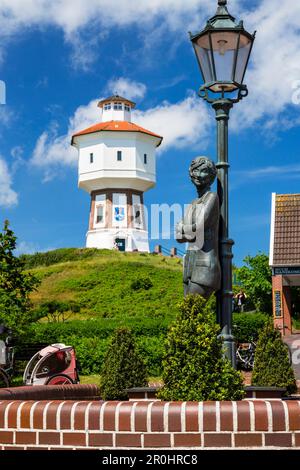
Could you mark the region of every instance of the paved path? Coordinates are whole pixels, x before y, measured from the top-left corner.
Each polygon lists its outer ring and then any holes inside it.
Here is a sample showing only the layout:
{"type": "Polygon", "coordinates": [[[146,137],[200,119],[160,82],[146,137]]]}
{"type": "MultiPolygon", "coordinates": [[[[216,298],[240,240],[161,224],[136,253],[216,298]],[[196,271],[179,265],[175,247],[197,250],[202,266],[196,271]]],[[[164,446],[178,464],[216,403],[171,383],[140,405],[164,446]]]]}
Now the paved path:
{"type": "Polygon", "coordinates": [[[283,337],[283,341],[287,344],[291,352],[293,369],[294,369],[296,380],[299,381],[300,379],[300,334],[294,334],[289,336],[283,337]]]}

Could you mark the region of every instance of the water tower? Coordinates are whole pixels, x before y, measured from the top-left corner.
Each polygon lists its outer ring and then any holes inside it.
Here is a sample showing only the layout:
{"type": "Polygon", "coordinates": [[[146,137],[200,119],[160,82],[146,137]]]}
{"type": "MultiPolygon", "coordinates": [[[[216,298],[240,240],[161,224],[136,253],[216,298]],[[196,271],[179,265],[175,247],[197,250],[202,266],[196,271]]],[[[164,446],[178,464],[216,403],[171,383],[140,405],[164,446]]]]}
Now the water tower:
{"type": "Polygon", "coordinates": [[[101,113],[101,122],[74,134],[71,142],[79,151],[79,187],[87,191],[91,197],[89,220],[89,226],[86,239],[86,247],[114,249],[117,245],[120,251],[134,251],[149,252],[148,228],[146,224],[144,206],[144,192],[155,186],[156,178],[156,161],[155,151],[162,141],[162,137],[131,122],[131,110],[135,107],[135,103],[127,99],[114,95],[97,103],[101,113]]]}

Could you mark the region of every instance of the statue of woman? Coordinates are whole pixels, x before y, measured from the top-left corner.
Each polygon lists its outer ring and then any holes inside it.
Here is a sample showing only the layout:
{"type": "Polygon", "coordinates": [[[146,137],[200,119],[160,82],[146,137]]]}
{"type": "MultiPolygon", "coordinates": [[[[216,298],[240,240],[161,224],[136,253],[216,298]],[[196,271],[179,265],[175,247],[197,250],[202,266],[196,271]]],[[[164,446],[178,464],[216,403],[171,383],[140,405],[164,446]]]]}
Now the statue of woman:
{"type": "Polygon", "coordinates": [[[208,299],[213,292],[220,289],[221,273],[219,258],[218,243],[219,219],[219,202],[218,195],[211,191],[211,186],[215,179],[217,174],[217,170],[213,161],[206,157],[201,156],[194,159],[191,163],[189,170],[191,180],[196,187],[198,194],[198,198],[192,201],[185,213],[183,220],[176,226],[176,238],[179,243],[189,243],[187,252],[184,258],[184,271],[183,275],[184,291],[184,295],[193,294],[199,294],[205,298],[208,299]]]}

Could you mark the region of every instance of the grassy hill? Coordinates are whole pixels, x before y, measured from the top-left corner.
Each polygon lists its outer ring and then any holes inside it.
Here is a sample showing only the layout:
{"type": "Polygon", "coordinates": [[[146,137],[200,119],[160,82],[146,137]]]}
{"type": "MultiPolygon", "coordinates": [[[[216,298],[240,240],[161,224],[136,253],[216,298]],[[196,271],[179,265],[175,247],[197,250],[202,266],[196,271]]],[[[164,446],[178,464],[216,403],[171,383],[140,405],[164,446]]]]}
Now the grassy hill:
{"type": "Polygon", "coordinates": [[[151,318],[173,318],[177,303],[182,297],[182,260],[150,254],[138,253],[121,253],[116,251],[102,250],[91,250],[63,249],[38,255],[37,260],[34,255],[25,255],[26,266],[40,279],[41,283],[37,291],[31,297],[35,309],[48,301],[69,302],[74,303],[80,307],[80,312],[72,314],[70,318],[80,320],[108,318],[144,317],[151,318]],[[61,262],[58,253],[60,253],[62,261],[65,253],[69,259],[61,262]],[[57,261],[53,265],[51,260],[57,261]],[[43,260],[40,255],[44,255],[43,260]]]}
{"type": "Polygon", "coordinates": [[[159,375],[163,344],[168,325],[176,316],[178,302],[183,298],[182,277],[182,260],[150,254],[138,253],[121,253],[116,251],[87,249],[74,249],[70,248],[32,255],[23,255],[27,268],[40,279],[41,284],[31,297],[33,307],[39,321],[31,327],[30,341],[48,342],[66,342],[75,346],[85,374],[99,372],[108,341],[114,329],[121,325],[130,327],[136,335],[138,345],[149,367],[150,375],[159,375]],[[58,309],[62,306],[66,311],[60,318],[60,322],[55,321],[55,316],[46,315],[49,304],[54,308],[57,303],[58,309]],[[62,322],[62,317],[68,320],[62,322]]]}
{"type": "MultiPolygon", "coordinates": [[[[115,329],[121,326],[127,326],[133,331],[140,351],[148,367],[149,375],[158,377],[161,373],[161,364],[164,348],[164,342],[169,324],[174,320],[177,314],[177,305],[183,298],[182,275],[182,260],[158,255],[138,253],[124,253],[106,250],[68,248],[32,255],[22,255],[26,268],[36,275],[42,282],[31,298],[36,320],[31,326],[28,334],[21,342],[48,343],[63,342],[74,346],[82,367],[83,375],[99,374],[109,340],[115,329]],[[62,310],[62,314],[56,315],[55,309],[62,310]],[[48,313],[54,311],[53,315],[48,313]]],[[[256,338],[258,331],[268,318],[265,314],[234,314],[235,334],[241,342],[246,342],[251,338],[256,338]]]]}

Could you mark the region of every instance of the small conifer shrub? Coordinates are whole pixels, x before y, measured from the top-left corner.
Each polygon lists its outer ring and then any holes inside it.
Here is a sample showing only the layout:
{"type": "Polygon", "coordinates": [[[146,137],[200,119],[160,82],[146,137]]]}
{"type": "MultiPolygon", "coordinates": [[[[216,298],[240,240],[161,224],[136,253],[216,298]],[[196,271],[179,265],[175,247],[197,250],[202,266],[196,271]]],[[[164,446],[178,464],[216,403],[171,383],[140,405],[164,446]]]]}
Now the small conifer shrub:
{"type": "Polygon", "coordinates": [[[239,371],[234,370],[229,361],[223,359],[222,350],[222,341],[218,338],[219,328],[210,307],[201,296],[187,296],[180,305],[180,312],[176,320],[171,326],[167,335],[165,355],[163,362],[163,374],[164,386],[159,393],[159,398],[166,400],[200,401],[205,400],[238,400],[243,398],[244,394],[242,377],[239,371]]]}
{"type": "Polygon", "coordinates": [[[153,288],[153,284],[150,278],[148,277],[141,277],[132,281],[131,285],[131,289],[136,291],[143,290],[149,290],[152,286],[153,288]]]}
{"type": "Polygon", "coordinates": [[[141,357],[136,348],[133,334],[129,329],[124,327],[116,330],[107,349],[102,370],[101,379],[101,395],[104,400],[124,400],[128,398],[125,389],[136,387],[140,387],[147,386],[147,373],[145,365],[141,357]]]}
{"type": "Polygon", "coordinates": [[[252,378],[252,386],[269,386],[286,387],[288,395],[289,394],[296,392],[297,388],[294,373],[290,362],[290,358],[288,348],[283,342],[279,331],[275,329],[272,322],[268,322],[261,331],[258,340],[255,355],[255,360],[252,378]]]}

